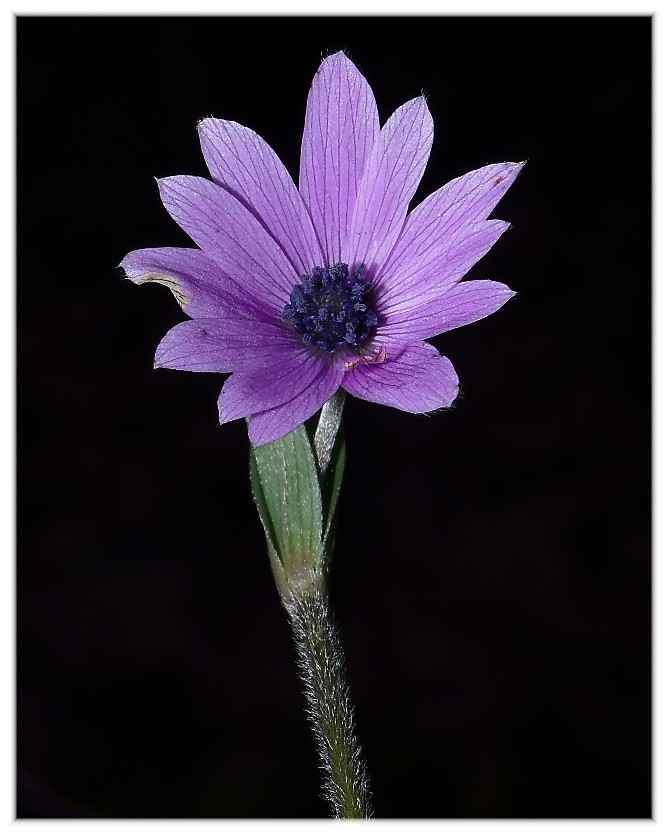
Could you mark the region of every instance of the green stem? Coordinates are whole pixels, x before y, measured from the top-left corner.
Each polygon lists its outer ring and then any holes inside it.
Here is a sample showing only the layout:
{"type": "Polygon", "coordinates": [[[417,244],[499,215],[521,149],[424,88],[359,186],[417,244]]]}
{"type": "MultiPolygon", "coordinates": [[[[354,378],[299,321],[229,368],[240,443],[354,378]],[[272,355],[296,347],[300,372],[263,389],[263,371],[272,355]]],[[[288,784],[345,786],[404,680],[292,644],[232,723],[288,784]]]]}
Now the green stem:
{"type": "Polygon", "coordinates": [[[308,715],[317,745],[324,776],[324,797],[329,802],[335,818],[370,818],[372,814],[366,769],[354,728],[354,714],[344,676],[344,660],[337,631],[331,615],[327,591],[322,589],[323,583],[313,583],[299,589],[293,589],[283,600],[295,636],[299,665],[308,705],[308,715]]]}

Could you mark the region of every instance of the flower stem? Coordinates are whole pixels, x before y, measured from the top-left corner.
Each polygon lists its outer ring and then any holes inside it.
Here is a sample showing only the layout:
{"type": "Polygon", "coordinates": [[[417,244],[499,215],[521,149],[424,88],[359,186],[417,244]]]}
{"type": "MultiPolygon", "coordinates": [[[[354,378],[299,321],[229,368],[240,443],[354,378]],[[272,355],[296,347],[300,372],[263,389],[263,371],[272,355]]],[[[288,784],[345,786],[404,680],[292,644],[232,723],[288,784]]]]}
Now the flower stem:
{"type": "Polygon", "coordinates": [[[335,818],[370,818],[372,813],[367,775],[360,747],[354,732],[354,711],[349,699],[349,691],[344,679],[344,660],[337,631],[331,613],[327,594],[323,582],[292,590],[282,598],[296,639],[298,662],[307,700],[307,712],[316,742],[324,776],[324,797],[330,805],[335,818]]]}

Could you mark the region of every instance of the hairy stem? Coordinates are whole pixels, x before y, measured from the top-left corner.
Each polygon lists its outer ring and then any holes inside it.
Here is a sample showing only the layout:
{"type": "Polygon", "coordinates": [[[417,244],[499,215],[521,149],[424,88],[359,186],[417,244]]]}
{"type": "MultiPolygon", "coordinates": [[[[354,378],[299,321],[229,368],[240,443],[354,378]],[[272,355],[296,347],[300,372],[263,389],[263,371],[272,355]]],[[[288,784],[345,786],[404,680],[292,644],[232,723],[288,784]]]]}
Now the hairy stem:
{"type": "Polygon", "coordinates": [[[316,585],[305,589],[294,590],[283,599],[296,640],[299,667],[307,700],[307,712],[316,742],[324,776],[324,797],[329,803],[335,818],[368,818],[372,816],[369,788],[365,765],[354,729],[354,713],[344,675],[344,660],[337,631],[331,615],[326,591],[316,585]]]}

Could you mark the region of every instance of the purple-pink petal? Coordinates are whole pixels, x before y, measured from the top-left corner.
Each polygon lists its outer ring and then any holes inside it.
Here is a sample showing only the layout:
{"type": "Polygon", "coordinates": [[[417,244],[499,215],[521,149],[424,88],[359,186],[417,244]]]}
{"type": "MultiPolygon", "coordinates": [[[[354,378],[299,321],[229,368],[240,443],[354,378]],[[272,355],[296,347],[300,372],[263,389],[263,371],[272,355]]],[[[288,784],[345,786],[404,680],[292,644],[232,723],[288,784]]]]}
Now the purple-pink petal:
{"type": "Polygon", "coordinates": [[[384,335],[407,340],[431,338],[439,334],[477,321],[497,311],[516,293],[500,282],[486,280],[462,282],[453,287],[440,297],[431,298],[428,302],[400,312],[378,329],[377,336],[380,340],[384,335]]]}
{"type": "Polygon", "coordinates": [[[330,399],[340,386],[344,371],[341,362],[333,364],[322,364],[316,379],[297,396],[277,407],[251,415],[248,428],[250,441],[255,446],[264,444],[280,438],[292,431],[311,417],[330,399]]]}
{"type": "Polygon", "coordinates": [[[323,255],[307,208],[288,171],[272,149],[257,133],[235,122],[209,118],[198,124],[202,151],[213,180],[236,196],[261,222],[283,249],[297,274],[309,273],[313,265],[323,263],[323,255]]]}
{"type": "Polygon", "coordinates": [[[386,261],[378,278],[378,291],[382,294],[400,287],[406,291],[443,270],[449,249],[467,233],[470,227],[479,230],[481,221],[485,220],[514,181],[523,167],[523,163],[501,163],[487,166],[455,179],[429,196],[410,213],[395,247],[386,261]]]}
{"type": "Polygon", "coordinates": [[[299,189],[309,210],[326,258],[328,266],[342,260],[358,189],[366,161],[379,133],[379,118],[374,95],[366,80],[355,66],[343,53],[339,52],[325,59],[316,73],[308,98],[301,152],[299,189]]]}
{"type": "Polygon", "coordinates": [[[173,327],[164,337],[156,350],[155,367],[201,372],[226,373],[238,370],[253,371],[263,367],[273,366],[283,357],[289,360],[299,349],[292,335],[278,325],[256,319],[226,318],[188,320],[173,327]]]}
{"type": "Polygon", "coordinates": [[[191,176],[171,177],[158,181],[164,207],[200,248],[149,248],[129,253],[120,265],[134,283],[157,282],[168,287],[191,319],[170,329],[156,349],[155,367],[229,374],[217,401],[221,423],[247,416],[249,438],[255,447],[282,438],[313,416],[341,387],[353,396],[413,413],[426,413],[450,406],[458,395],[458,377],[450,361],[424,340],[482,318],[498,310],[515,293],[497,281],[460,281],[510,225],[488,217],[523,167],[520,163],[493,164],[454,179],[407,214],[427,164],[433,141],[433,120],[422,95],[398,108],[381,129],[372,88],[351,61],[340,52],[323,60],[309,92],[301,152],[299,188],[271,147],[257,133],[235,122],[209,118],[198,124],[202,150],[213,181],[191,176]],[[342,261],[352,275],[362,263],[373,287],[365,289],[330,268],[342,261]]]}
{"type": "Polygon", "coordinates": [[[192,318],[248,314],[251,309],[261,318],[267,318],[271,310],[247,293],[223,271],[218,264],[209,258],[200,249],[166,247],[136,250],[129,253],[123,260],[120,265],[129,279],[138,284],[149,282],[159,283],[168,287],[184,311],[192,318]]]}
{"type": "Polygon", "coordinates": [[[274,408],[301,396],[304,389],[319,381],[323,370],[323,360],[303,350],[295,350],[292,355],[276,356],[273,364],[264,368],[234,372],[225,383],[218,401],[219,417],[221,424],[259,412],[274,408]]]}
{"type": "Polygon", "coordinates": [[[486,220],[473,225],[467,225],[460,228],[450,237],[446,237],[436,245],[415,255],[413,267],[406,265],[404,271],[388,279],[382,276],[381,285],[377,287],[375,298],[378,312],[382,318],[391,321],[404,311],[419,307],[432,300],[442,298],[446,292],[465,276],[468,271],[485,255],[511,225],[501,220],[486,220]]]}
{"type": "Polygon", "coordinates": [[[182,227],[210,258],[214,260],[249,293],[264,301],[276,311],[282,310],[298,277],[284,252],[255,216],[231,193],[211,181],[192,176],[175,176],[160,180],[158,184],[163,203],[174,220],[182,227]]]}
{"type": "Polygon", "coordinates": [[[342,385],[347,392],[359,398],[413,413],[423,413],[450,406],[458,394],[458,377],[449,359],[440,355],[436,348],[427,343],[421,342],[409,346],[400,352],[388,351],[386,361],[382,363],[358,363],[345,374],[342,385]]]}
{"type": "Polygon", "coordinates": [[[383,127],[370,155],[360,184],[352,217],[348,244],[344,251],[343,260],[352,266],[363,263],[370,269],[368,275],[372,278],[390,252],[403,226],[409,204],[420,182],[430,154],[433,138],[433,121],[423,96],[412,100],[398,108],[383,127]]]}

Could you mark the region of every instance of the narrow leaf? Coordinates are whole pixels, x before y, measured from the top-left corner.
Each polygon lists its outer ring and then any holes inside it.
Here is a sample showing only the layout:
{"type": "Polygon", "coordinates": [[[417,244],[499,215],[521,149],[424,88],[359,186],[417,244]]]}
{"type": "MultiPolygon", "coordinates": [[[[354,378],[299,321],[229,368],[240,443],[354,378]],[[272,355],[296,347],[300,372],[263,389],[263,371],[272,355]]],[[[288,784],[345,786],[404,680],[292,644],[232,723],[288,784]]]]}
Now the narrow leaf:
{"type": "Polygon", "coordinates": [[[322,502],[317,469],[311,444],[304,426],[300,426],[285,437],[271,443],[257,447],[251,451],[255,464],[257,478],[261,487],[261,499],[256,501],[268,536],[272,541],[287,574],[304,566],[317,567],[321,561],[322,551],[322,502]]]}
{"type": "Polygon", "coordinates": [[[341,429],[338,434],[332,450],[330,463],[322,479],[322,498],[325,522],[324,543],[328,546],[334,520],[344,472],[346,453],[346,447],[343,433],[341,429]]]}

